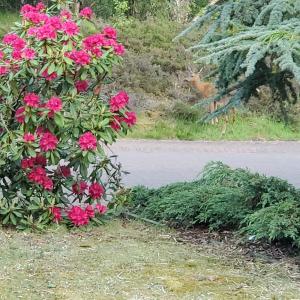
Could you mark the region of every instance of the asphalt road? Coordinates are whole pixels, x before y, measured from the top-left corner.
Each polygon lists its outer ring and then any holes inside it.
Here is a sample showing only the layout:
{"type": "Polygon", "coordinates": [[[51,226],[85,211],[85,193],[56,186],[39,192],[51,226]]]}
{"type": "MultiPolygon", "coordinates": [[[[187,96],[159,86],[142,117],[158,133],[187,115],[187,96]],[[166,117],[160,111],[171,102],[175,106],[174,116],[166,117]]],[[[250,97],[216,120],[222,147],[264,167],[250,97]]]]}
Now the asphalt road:
{"type": "Polygon", "coordinates": [[[268,175],[277,176],[287,180],[300,188],[300,142],[208,142],[162,141],[140,140],[121,140],[114,145],[111,149],[113,153],[119,156],[119,160],[123,165],[123,169],[131,173],[124,178],[125,186],[144,185],[151,187],[156,187],[170,183],[180,181],[189,181],[195,179],[202,169],[205,164],[211,161],[221,161],[233,167],[246,167],[253,171],[268,175]]]}

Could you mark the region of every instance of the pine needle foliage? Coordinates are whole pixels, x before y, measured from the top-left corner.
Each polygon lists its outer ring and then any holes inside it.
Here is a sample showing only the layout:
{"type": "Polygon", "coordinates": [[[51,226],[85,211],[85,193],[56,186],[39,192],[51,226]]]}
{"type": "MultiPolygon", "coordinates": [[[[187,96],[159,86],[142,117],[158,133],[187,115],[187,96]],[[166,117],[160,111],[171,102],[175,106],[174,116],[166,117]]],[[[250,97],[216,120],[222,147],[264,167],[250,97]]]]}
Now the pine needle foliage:
{"type": "Polygon", "coordinates": [[[218,76],[216,83],[219,93],[211,101],[218,101],[226,95],[230,97],[230,103],[215,113],[211,118],[226,111],[230,108],[241,103],[247,103],[251,96],[257,96],[257,89],[261,86],[270,86],[273,99],[280,102],[283,116],[285,112],[284,108],[287,103],[295,103],[298,97],[296,87],[300,80],[300,0],[229,0],[227,1],[219,1],[214,5],[208,6],[205,14],[196,18],[189,27],[180,34],[176,39],[198,30],[201,36],[200,40],[188,49],[194,52],[195,62],[215,65],[218,76]],[[204,24],[206,29],[208,24],[210,24],[203,36],[204,24]]]}
{"type": "Polygon", "coordinates": [[[149,189],[145,187],[136,187],[132,190],[129,208],[131,212],[149,220],[163,222],[174,227],[190,227],[198,225],[205,225],[214,230],[218,229],[237,230],[248,235],[252,235],[258,240],[264,240],[286,242],[300,247],[300,191],[284,180],[274,177],[263,176],[245,169],[232,169],[220,162],[212,162],[206,166],[200,178],[193,182],[186,182],[176,183],[156,189],[149,189]]]}

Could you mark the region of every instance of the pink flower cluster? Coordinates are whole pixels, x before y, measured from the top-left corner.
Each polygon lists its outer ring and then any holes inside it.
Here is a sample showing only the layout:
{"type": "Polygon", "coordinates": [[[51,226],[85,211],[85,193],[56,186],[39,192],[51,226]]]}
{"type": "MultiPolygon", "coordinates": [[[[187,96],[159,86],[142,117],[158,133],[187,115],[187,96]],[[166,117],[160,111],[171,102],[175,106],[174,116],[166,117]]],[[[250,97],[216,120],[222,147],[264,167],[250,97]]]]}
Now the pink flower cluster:
{"type": "Polygon", "coordinates": [[[73,60],[76,64],[84,66],[84,65],[88,65],[91,61],[91,57],[90,56],[86,51],[82,50],[73,50],[70,52],[65,54],[66,56],[67,57],[73,60]]]}
{"type": "Polygon", "coordinates": [[[110,123],[111,128],[117,131],[121,129],[121,123],[124,122],[126,123],[129,128],[135,125],[137,121],[137,118],[135,112],[127,112],[126,111],[125,116],[126,117],[114,116],[114,120],[110,123]]]}
{"type": "Polygon", "coordinates": [[[23,20],[32,23],[34,27],[30,27],[27,32],[28,36],[32,36],[37,38],[39,40],[55,40],[59,31],[65,34],[70,37],[74,36],[79,34],[79,27],[75,22],[71,20],[72,14],[67,10],[63,10],[59,16],[55,16],[51,17],[44,13],[44,7],[39,4],[35,7],[30,5],[22,6],[21,13],[23,17],[23,20]]]}
{"type": "Polygon", "coordinates": [[[49,131],[43,133],[39,144],[42,151],[46,152],[51,151],[56,149],[58,142],[58,140],[56,136],[49,131]]]}
{"type": "Polygon", "coordinates": [[[83,195],[88,188],[88,194],[91,198],[91,199],[95,200],[99,199],[104,195],[105,191],[104,187],[98,183],[97,182],[93,183],[88,187],[88,185],[86,182],[82,181],[75,183],[72,185],[72,189],[73,193],[79,195],[83,195]]]}
{"type": "Polygon", "coordinates": [[[121,109],[125,108],[129,101],[129,97],[125,91],[120,91],[119,93],[110,99],[110,108],[111,112],[115,112],[120,110],[121,109]]]}
{"type": "Polygon", "coordinates": [[[48,177],[45,169],[39,166],[34,168],[33,168],[27,176],[28,180],[29,180],[37,184],[42,186],[45,190],[52,191],[53,189],[53,183],[52,179],[48,177]]]}
{"type": "Polygon", "coordinates": [[[122,56],[125,52],[125,49],[123,45],[118,43],[116,40],[117,36],[117,31],[112,27],[105,27],[102,33],[99,33],[91,35],[87,37],[83,40],[83,48],[87,51],[93,55],[97,57],[101,57],[102,55],[102,48],[105,49],[112,47],[114,50],[115,54],[122,56]]]}
{"type": "Polygon", "coordinates": [[[41,166],[45,167],[47,163],[47,161],[45,157],[41,155],[37,155],[36,157],[26,158],[22,159],[21,162],[21,168],[25,170],[26,169],[31,169],[35,166],[41,166]]]}
{"type": "Polygon", "coordinates": [[[78,142],[81,149],[81,150],[85,151],[94,150],[92,151],[96,150],[97,146],[97,140],[95,136],[91,132],[87,132],[83,134],[80,137],[78,142]]]}
{"type": "Polygon", "coordinates": [[[95,217],[95,210],[97,210],[99,214],[103,214],[107,211],[107,207],[103,205],[99,204],[97,204],[95,208],[91,205],[87,205],[85,209],[84,209],[79,206],[73,206],[68,212],[68,217],[71,222],[76,226],[84,226],[88,224],[90,219],[91,219],[95,217]]]}
{"type": "MultiPolygon", "coordinates": [[[[94,208],[92,205],[87,205],[84,210],[82,207],[78,206],[73,206],[69,209],[66,212],[68,219],[76,226],[84,226],[89,224],[90,219],[93,219],[98,212],[101,216],[107,212],[107,206],[100,204],[96,204],[94,208]]],[[[59,207],[51,207],[50,210],[52,217],[53,222],[59,223],[63,218],[62,215],[62,209],[59,207]]]]}
{"type": "Polygon", "coordinates": [[[93,13],[92,9],[90,7],[86,7],[84,8],[80,11],[79,16],[85,18],[90,19],[92,17],[93,13]]]}

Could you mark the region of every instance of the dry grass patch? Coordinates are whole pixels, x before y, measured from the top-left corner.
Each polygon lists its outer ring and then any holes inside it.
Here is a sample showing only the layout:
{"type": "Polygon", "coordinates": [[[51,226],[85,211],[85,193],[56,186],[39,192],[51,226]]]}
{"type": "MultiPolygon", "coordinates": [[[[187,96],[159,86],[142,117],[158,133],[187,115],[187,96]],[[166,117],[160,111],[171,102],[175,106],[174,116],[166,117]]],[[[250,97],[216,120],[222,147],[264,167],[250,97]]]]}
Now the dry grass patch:
{"type": "Polygon", "coordinates": [[[43,234],[8,231],[0,231],[0,299],[131,299],[268,299],[272,298],[299,299],[298,293],[300,289],[300,276],[292,262],[280,261],[270,264],[259,261],[247,261],[237,250],[236,255],[226,255],[226,249],[218,245],[195,245],[178,243],[176,239],[177,234],[169,229],[160,229],[135,222],[126,223],[115,221],[104,226],[85,231],[74,230],[70,232],[62,228],[54,228],[43,234]]]}

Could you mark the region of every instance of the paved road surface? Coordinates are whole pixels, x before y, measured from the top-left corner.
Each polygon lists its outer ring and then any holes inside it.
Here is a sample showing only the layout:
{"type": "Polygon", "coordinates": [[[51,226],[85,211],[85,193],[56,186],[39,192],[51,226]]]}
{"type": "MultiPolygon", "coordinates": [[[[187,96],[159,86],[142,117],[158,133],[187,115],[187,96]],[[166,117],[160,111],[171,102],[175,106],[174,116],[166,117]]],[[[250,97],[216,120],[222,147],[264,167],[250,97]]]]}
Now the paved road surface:
{"type": "Polygon", "coordinates": [[[126,186],[131,186],[140,184],[152,187],[156,187],[178,181],[186,181],[193,180],[202,169],[204,165],[210,161],[221,161],[233,167],[248,167],[250,170],[257,171],[263,174],[277,176],[288,180],[300,188],[300,142],[191,142],[174,141],[128,140],[121,140],[112,147],[112,151],[118,155],[124,169],[131,173],[124,178],[126,186]]]}

